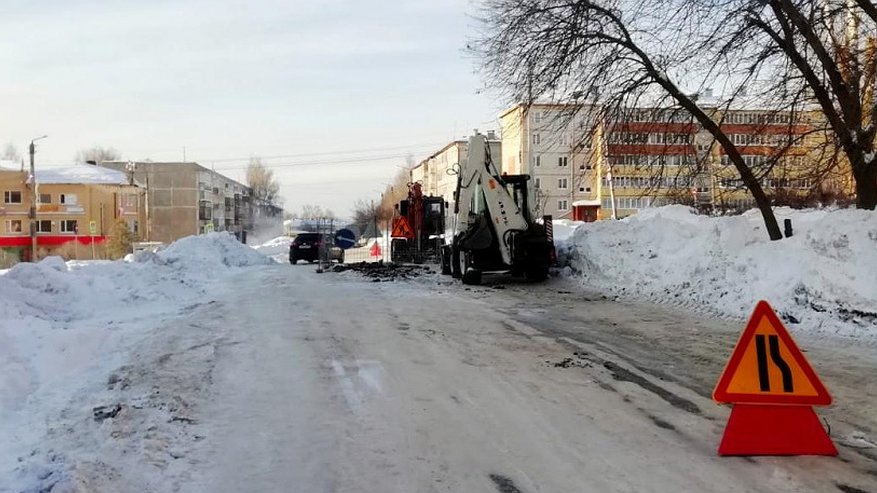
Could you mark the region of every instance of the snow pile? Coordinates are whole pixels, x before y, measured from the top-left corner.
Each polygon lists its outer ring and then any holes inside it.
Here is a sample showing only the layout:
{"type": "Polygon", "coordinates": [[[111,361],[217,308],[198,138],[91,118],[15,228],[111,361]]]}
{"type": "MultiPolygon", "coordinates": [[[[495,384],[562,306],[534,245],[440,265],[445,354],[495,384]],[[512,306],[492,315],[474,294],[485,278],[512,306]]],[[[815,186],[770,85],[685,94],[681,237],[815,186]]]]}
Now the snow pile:
{"type": "Polygon", "coordinates": [[[839,332],[851,335],[867,332],[877,336],[877,283],[874,278],[877,268],[877,213],[859,210],[819,210],[797,211],[781,207],[775,211],[781,227],[784,219],[792,219],[795,236],[774,242],[768,240],[759,211],[751,211],[741,216],[714,218],[697,215],[684,206],[669,206],[645,211],[620,221],[606,221],[579,225],[566,241],[559,241],[559,253],[586,285],[620,295],[678,304],[727,316],[747,317],[758,299],[767,299],[786,321],[807,330],[839,332]]]}
{"type": "MultiPolygon", "coordinates": [[[[21,262],[0,276],[0,437],[0,492],[76,490],[76,471],[93,451],[97,423],[91,418],[91,408],[105,404],[107,375],[128,360],[138,344],[155,336],[154,331],[183,329],[170,323],[178,314],[209,305],[211,289],[240,269],[273,263],[270,259],[241,243],[226,232],[181,239],[158,253],[141,252],[119,262],[66,262],[55,256],[34,264],[21,262]],[[52,451],[53,444],[60,443],[64,453],[52,451]]],[[[168,419],[158,412],[144,414],[148,420],[155,419],[158,427],[168,419]]],[[[184,337],[193,329],[186,329],[178,337],[184,337]]]]}
{"type": "Polygon", "coordinates": [[[287,236],[279,236],[259,245],[252,247],[258,252],[264,255],[271,256],[285,254],[289,254],[289,248],[294,239],[293,237],[287,236]]]}
{"type": "Polygon", "coordinates": [[[203,235],[186,237],[175,242],[155,255],[168,264],[178,264],[188,267],[196,267],[210,269],[225,267],[244,267],[269,264],[273,262],[262,254],[242,244],[232,235],[226,232],[219,232],[203,235]]]}

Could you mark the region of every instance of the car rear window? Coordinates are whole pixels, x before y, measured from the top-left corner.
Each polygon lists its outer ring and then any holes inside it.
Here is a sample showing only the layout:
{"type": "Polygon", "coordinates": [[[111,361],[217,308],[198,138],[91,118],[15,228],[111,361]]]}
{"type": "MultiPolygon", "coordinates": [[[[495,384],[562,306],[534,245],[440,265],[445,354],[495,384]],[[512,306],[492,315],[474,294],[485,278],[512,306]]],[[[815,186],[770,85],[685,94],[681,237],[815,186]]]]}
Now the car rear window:
{"type": "Polygon", "coordinates": [[[320,237],[320,234],[316,233],[305,233],[297,235],[296,240],[301,241],[318,241],[320,237]]]}

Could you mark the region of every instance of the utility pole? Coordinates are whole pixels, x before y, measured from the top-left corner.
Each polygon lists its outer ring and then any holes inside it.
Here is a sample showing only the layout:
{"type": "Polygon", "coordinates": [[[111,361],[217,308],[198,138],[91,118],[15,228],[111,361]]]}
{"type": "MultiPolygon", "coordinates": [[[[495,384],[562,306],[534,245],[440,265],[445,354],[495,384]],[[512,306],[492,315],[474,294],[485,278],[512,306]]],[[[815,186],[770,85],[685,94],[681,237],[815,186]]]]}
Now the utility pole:
{"type": "Polygon", "coordinates": [[[29,146],[30,169],[31,181],[31,193],[30,222],[31,250],[31,262],[37,262],[37,225],[36,221],[37,211],[37,199],[38,197],[37,182],[35,174],[35,141],[48,137],[47,134],[32,140],[29,146]]]}

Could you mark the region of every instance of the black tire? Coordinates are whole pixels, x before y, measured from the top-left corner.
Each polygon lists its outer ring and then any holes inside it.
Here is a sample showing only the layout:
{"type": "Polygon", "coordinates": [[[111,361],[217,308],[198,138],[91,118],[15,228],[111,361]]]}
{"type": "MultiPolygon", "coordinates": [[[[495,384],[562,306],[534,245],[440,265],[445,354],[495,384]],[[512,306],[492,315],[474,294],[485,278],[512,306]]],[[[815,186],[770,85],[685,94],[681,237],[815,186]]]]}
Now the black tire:
{"type": "Polygon", "coordinates": [[[450,265],[453,278],[460,279],[462,276],[462,271],[460,267],[460,249],[455,245],[450,246],[451,252],[450,265]]]}
{"type": "Polygon", "coordinates": [[[525,273],[525,277],[528,281],[533,282],[539,282],[544,281],[548,278],[549,268],[547,264],[540,264],[536,265],[531,265],[526,268],[525,273]]]}
{"type": "Polygon", "coordinates": [[[441,270],[442,275],[452,275],[451,258],[450,251],[450,247],[446,246],[442,246],[440,250],[441,270]]]}
{"type": "Polygon", "coordinates": [[[296,264],[298,260],[294,258],[290,258],[290,264],[295,265],[296,265],[296,264]]]}
{"type": "Polygon", "coordinates": [[[460,260],[459,264],[461,272],[461,280],[464,285],[477,285],[481,284],[481,271],[476,269],[471,268],[471,262],[469,258],[469,253],[465,252],[460,252],[460,260]]]}

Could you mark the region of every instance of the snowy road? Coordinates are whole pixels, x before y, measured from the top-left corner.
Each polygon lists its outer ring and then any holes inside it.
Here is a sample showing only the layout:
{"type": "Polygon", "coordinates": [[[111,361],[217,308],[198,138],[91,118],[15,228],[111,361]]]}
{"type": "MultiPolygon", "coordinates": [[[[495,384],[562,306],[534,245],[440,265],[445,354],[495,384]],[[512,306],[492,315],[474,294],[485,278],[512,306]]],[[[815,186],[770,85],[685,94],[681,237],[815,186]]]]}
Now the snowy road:
{"type": "Polygon", "coordinates": [[[707,330],[696,329],[704,321],[649,306],[621,305],[573,293],[557,282],[541,288],[535,300],[528,286],[510,285],[504,290],[477,288],[469,292],[438,277],[403,283],[369,283],[351,274],[315,274],[310,266],[278,266],[251,271],[235,280],[235,291],[189,315],[229,344],[218,344],[210,376],[211,388],[197,402],[192,434],[202,437],[187,458],[191,467],[172,482],[181,491],[427,492],[692,491],[877,491],[875,449],[858,447],[861,432],[875,429],[874,388],[866,376],[875,374],[874,359],[848,357],[844,369],[823,372],[827,382],[859,376],[862,381],[845,381],[832,387],[839,400],[864,392],[870,400],[864,410],[850,402],[826,413],[841,450],[841,458],[719,458],[714,454],[728,411],[711,403],[708,395],[739,328],[736,323],[721,322],[707,330]]]}
{"type": "Polygon", "coordinates": [[[21,445],[7,447],[18,484],[1,492],[438,492],[877,492],[877,385],[877,350],[859,340],[826,337],[797,337],[837,401],[833,407],[820,410],[840,451],[840,457],[719,458],[716,450],[729,410],[711,403],[710,393],[743,324],[688,314],[670,306],[620,303],[583,290],[560,278],[538,286],[509,282],[468,289],[434,273],[408,281],[373,283],[353,272],[316,274],[312,265],[252,265],[199,284],[176,304],[163,302],[160,316],[120,318],[106,326],[102,352],[96,334],[87,354],[73,342],[105,324],[89,318],[71,336],[59,355],[76,349],[95,363],[55,384],[48,380],[12,415],[30,428],[21,445]],[[117,412],[113,417],[95,419],[91,409],[99,404],[117,412]]]}

